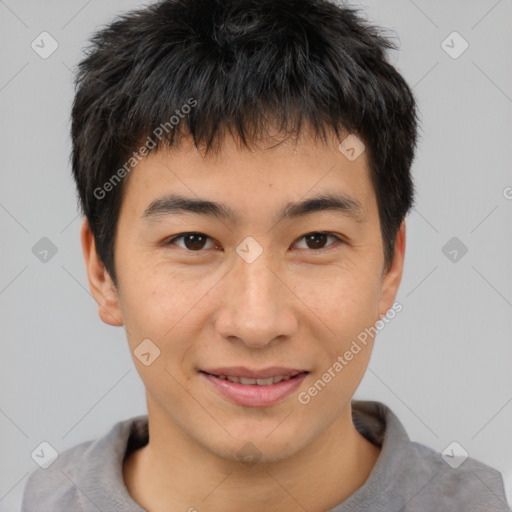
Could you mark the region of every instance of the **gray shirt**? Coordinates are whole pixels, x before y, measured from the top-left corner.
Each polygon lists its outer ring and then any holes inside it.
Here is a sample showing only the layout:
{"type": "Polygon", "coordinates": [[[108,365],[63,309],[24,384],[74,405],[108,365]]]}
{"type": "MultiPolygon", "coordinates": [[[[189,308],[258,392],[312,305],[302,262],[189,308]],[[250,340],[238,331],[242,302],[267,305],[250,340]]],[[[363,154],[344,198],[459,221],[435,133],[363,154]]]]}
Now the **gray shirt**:
{"type": "MultiPolygon", "coordinates": [[[[353,401],[353,421],[357,430],[370,441],[383,448],[374,467],[363,485],[329,512],[379,511],[406,512],[446,511],[453,512],[509,512],[501,473],[484,464],[468,457],[456,470],[443,459],[440,454],[425,446],[411,441],[397,417],[382,403],[370,401],[353,401]]],[[[116,424],[105,436],[97,440],[83,443],[64,451],[48,469],[38,469],[29,476],[23,499],[22,512],[145,512],[132,498],[124,483],[122,470],[123,459],[128,453],[145,445],[148,441],[147,416],[139,416],[116,424]]]]}

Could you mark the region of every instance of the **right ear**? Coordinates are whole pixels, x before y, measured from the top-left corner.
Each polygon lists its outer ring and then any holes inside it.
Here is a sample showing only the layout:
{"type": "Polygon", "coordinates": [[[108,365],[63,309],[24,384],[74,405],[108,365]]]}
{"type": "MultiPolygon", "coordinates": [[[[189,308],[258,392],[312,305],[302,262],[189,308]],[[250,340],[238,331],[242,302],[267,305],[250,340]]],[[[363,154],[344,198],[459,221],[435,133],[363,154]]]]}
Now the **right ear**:
{"type": "Polygon", "coordinates": [[[81,229],[81,241],[90,290],[98,306],[98,312],[101,319],[104,323],[114,326],[123,326],[123,321],[116,288],[112,280],[103,263],[97,254],[94,237],[87,220],[88,219],[84,219],[81,229]]]}

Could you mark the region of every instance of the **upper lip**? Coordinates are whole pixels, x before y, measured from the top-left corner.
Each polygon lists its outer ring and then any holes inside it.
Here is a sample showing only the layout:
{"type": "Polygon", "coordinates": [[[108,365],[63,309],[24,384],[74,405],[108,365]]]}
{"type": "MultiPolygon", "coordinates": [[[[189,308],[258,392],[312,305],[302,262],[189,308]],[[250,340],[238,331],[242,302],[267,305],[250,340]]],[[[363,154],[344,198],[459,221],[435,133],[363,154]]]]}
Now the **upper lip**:
{"type": "Polygon", "coordinates": [[[252,379],[262,379],[281,376],[293,376],[302,373],[307,372],[307,370],[281,367],[272,367],[260,369],[251,369],[244,367],[228,367],[224,368],[215,368],[200,370],[203,372],[215,375],[221,375],[235,377],[240,377],[252,379]]]}

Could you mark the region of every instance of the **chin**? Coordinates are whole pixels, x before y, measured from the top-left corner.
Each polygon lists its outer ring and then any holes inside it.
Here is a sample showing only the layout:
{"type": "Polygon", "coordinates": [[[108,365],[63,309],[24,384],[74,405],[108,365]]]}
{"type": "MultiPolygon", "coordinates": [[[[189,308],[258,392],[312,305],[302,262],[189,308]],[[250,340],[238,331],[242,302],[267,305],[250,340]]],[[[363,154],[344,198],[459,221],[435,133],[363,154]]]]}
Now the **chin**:
{"type": "Polygon", "coordinates": [[[314,440],[314,434],[305,432],[304,425],[300,428],[282,428],[274,421],[269,429],[267,424],[265,428],[257,429],[253,425],[252,429],[240,428],[237,433],[228,428],[233,437],[224,438],[220,443],[208,443],[207,449],[217,456],[227,461],[242,463],[248,467],[252,467],[258,464],[264,464],[277,463],[285,460],[296,454],[314,440]],[[280,433],[276,430],[281,428],[280,433]]]}

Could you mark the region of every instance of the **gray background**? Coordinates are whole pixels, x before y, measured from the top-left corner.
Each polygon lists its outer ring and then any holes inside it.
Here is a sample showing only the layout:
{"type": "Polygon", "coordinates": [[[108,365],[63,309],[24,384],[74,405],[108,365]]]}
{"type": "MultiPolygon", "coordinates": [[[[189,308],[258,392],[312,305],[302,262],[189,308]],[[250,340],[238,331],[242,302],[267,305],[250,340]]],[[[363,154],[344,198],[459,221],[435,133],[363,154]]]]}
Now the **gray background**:
{"type": "MultiPolygon", "coordinates": [[[[512,477],[512,281],[511,277],[512,231],[511,115],[512,109],[512,0],[451,1],[374,0],[359,3],[372,21],[396,31],[402,48],[392,58],[416,92],[421,112],[422,134],[414,171],[418,203],[408,219],[408,243],[404,278],[398,298],[404,309],[379,335],[370,368],[355,398],[380,400],[389,405],[404,423],[412,439],[441,451],[455,440],[471,455],[512,477]],[[470,45],[457,59],[447,54],[441,43],[456,30],[470,45]],[[441,250],[452,237],[459,238],[456,246],[441,250]],[[462,256],[460,242],[469,250],[462,256]]],[[[45,2],[0,0],[1,65],[0,70],[1,153],[0,226],[1,231],[0,310],[3,342],[0,363],[0,511],[17,511],[28,473],[37,467],[29,454],[44,440],[61,451],[75,444],[104,434],[115,422],[145,412],[144,390],[131,361],[122,329],[102,325],[88,289],[79,240],[80,220],[70,170],[69,115],[73,92],[73,71],[89,34],[118,12],[141,4],[135,1],[55,0],[45,2]],[[43,30],[49,32],[60,47],[44,60],[30,46],[43,30]],[[58,251],[42,263],[31,250],[42,237],[50,238],[58,251]]],[[[451,53],[461,51],[461,42],[452,36],[447,40],[451,53]]]]}

